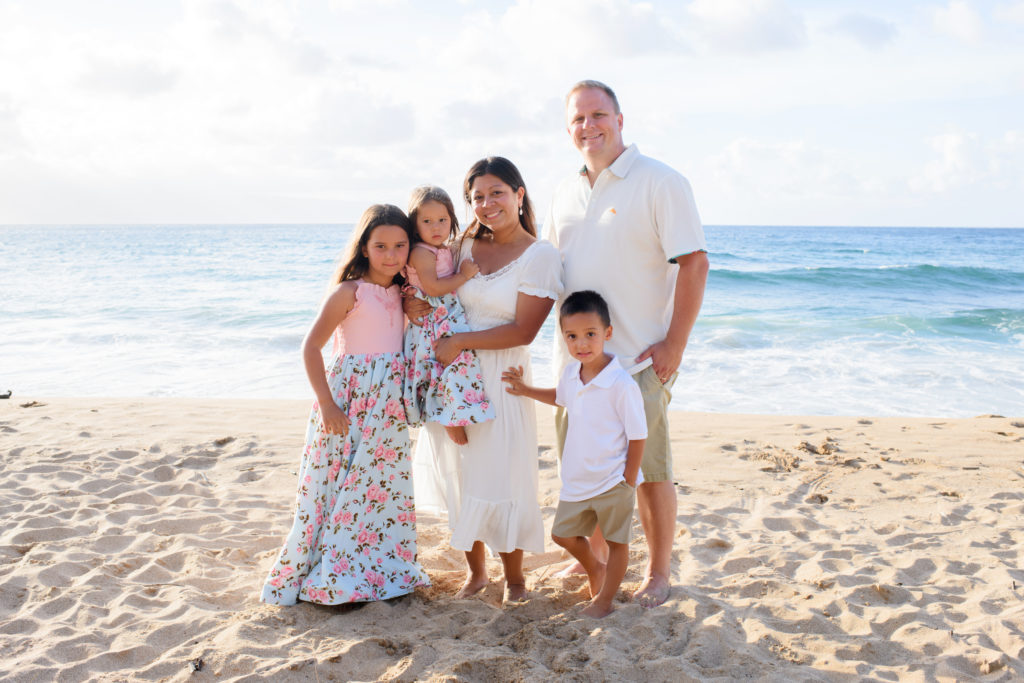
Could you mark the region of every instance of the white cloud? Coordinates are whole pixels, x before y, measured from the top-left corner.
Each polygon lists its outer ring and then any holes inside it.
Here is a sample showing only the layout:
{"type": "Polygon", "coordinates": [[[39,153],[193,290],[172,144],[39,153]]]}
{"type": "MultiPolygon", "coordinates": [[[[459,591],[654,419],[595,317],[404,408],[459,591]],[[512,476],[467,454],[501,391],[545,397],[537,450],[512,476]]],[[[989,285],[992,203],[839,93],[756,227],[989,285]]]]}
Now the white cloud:
{"type": "Polygon", "coordinates": [[[866,47],[876,48],[893,42],[897,34],[896,24],[873,17],[857,13],[851,13],[843,16],[832,27],[833,31],[851,37],[866,47]]]}
{"type": "Polygon", "coordinates": [[[933,13],[933,24],[937,30],[966,43],[976,43],[981,40],[984,30],[983,21],[972,5],[964,0],[951,0],[947,6],[935,9],[933,13]]]}
{"type": "Polygon", "coordinates": [[[920,171],[909,179],[909,187],[915,192],[937,194],[962,191],[973,186],[983,187],[987,191],[994,190],[1012,192],[1024,189],[1024,132],[1017,130],[1006,131],[997,137],[954,130],[927,139],[927,144],[936,156],[924,165],[920,171]]]}
{"type": "Polygon", "coordinates": [[[1024,25],[1024,1],[1005,3],[996,6],[993,12],[994,17],[1001,21],[1024,25]]]}
{"type": "Polygon", "coordinates": [[[89,60],[88,69],[79,77],[79,82],[82,86],[104,93],[120,94],[130,97],[144,97],[172,90],[179,78],[179,74],[175,69],[164,66],[150,58],[128,59],[95,57],[89,60]]]}
{"type": "Polygon", "coordinates": [[[508,37],[525,42],[542,54],[551,57],[579,57],[599,52],[612,57],[626,57],[663,51],[676,51],[683,47],[661,21],[652,3],[625,0],[518,0],[501,18],[502,29],[508,37]]]}
{"type": "Polygon", "coordinates": [[[697,20],[699,32],[703,34],[710,49],[743,52],[759,52],[797,48],[807,44],[807,33],[803,18],[794,12],[781,0],[696,0],[687,7],[688,12],[697,20]]]}

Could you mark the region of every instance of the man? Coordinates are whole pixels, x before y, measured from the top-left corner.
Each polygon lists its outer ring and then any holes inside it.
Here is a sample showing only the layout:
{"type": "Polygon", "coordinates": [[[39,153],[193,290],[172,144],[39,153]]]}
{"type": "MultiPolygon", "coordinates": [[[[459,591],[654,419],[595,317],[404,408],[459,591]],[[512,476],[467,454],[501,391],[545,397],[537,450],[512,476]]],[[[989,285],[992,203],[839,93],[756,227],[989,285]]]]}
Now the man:
{"type": "MultiPolygon", "coordinates": [[[[677,503],[673,480],[667,414],[671,387],[702,303],[708,265],[704,235],[688,181],[670,167],[640,154],[635,145],[625,146],[622,139],[623,117],[615,94],[606,84],[588,80],[574,84],[567,97],[567,129],[584,162],[584,167],[557,186],[545,225],[546,237],[560,249],[564,266],[565,294],[587,289],[598,291],[608,301],[615,333],[608,346],[642,389],[648,426],[648,437],[641,467],[644,481],[637,490],[637,508],[650,552],[645,580],[633,598],[646,608],[660,605],[669,597],[671,552],[675,534],[677,503]]],[[[556,376],[569,360],[564,345],[556,334],[556,376]]],[[[565,441],[566,416],[562,410],[555,416],[560,450],[565,441]]],[[[607,547],[598,531],[591,540],[595,555],[607,558],[607,547]]]]}

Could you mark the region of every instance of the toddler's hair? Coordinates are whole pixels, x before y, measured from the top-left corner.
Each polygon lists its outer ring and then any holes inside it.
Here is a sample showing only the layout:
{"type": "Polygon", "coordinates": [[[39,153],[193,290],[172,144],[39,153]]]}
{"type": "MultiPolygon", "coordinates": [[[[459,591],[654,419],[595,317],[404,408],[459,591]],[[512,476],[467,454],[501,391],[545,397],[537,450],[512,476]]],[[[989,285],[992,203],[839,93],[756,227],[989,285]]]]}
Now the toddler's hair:
{"type": "Polygon", "coordinates": [[[593,313],[598,315],[605,327],[611,327],[609,308],[605,300],[598,292],[591,290],[582,290],[571,293],[564,301],[559,311],[559,324],[567,316],[583,313],[593,313]]]}
{"type": "Polygon", "coordinates": [[[458,222],[453,203],[449,195],[440,187],[428,185],[423,185],[414,189],[410,197],[408,207],[408,216],[413,229],[413,243],[422,241],[419,236],[417,225],[417,218],[420,208],[427,202],[434,201],[444,206],[449,216],[451,226],[450,239],[454,239],[458,233],[458,222]]]}
{"type": "MultiPolygon", "coordinates": [[[[332,288],[344,281],[359,279],[369,271],[369,258],[363,253],[374,229],[383,225],[394,225],[403,228],[412,244],[413,229],[408,217],[396,206],[388,204],[376,204],[365,210],[355,228],[348,248],[338,263],[329,283],[332,288]]],[[[404,278],[399,274],[394,281],[404,285],[404,278]]]]}

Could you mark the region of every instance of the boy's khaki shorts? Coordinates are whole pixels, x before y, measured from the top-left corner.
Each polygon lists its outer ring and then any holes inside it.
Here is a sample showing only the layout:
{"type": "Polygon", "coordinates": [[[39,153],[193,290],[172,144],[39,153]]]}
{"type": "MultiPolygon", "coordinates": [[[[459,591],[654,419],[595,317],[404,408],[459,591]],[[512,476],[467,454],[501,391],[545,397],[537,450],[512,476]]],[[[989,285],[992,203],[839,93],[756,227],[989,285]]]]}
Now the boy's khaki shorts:
{"type": "MultiPolygon", "coordinates": [[[[662,384],[652,366],[648,367],[632,376],[639,386],[643,397],[648,433],[644,448],[641,470],[645,482],[672,481],[673,477],[669,427],[667,411],[671,396],[671,389],[679,373],[674,373],[667,383],[662,384]]],[[[561,459],[564,446],[568,424],[565,408],[557,407],[555,417],[556,437],[558,454],[561,459]]]]}
{"type": "Polygon", "coordinates": [[[628,544],[630,540],[636,489],[621,481],[609,490],[592,498],[581,501],[559,501],[551,532],[553,536],[566,537],[589,536],[594,533],[595,528],[599,523],[605,539],[613,543],[628,544]]]}

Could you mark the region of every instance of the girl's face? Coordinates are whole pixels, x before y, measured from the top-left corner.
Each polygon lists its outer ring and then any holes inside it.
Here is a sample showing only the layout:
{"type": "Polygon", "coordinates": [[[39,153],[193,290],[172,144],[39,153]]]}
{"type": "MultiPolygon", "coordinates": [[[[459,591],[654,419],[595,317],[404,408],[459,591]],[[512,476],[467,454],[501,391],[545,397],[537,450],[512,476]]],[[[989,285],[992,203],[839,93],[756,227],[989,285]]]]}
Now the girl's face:
{"type": "Polygon", "coordinates": [[[363,250],[363,255],[367,257],[369,264],[368,278],[381,285],[390,285],[394,278],[407,263],[409,248],[409,241],[407,233],[402,227],[395,225],[379,225],[372,230],[367,243],[363,250]]]}
{"type": "Polygon", "coordinates": [[[521,187],[516,190],[496,176],[489,174],[485,174],[474,179],[470,189],[470,198],[476,218],[484,225],[494,231],[520,225],[519,216],[519,209],[525,193],[525,188],[521,187]]]}
{"type": "Polygon", "coordinates": [[[420,238],[430,246],[440,247],[446,244],[451,235],[452,221],[447,209],[444,205],[436,201],[426,201],[417,209],[416,228],[420,238]]]}

